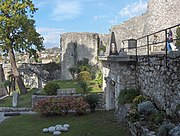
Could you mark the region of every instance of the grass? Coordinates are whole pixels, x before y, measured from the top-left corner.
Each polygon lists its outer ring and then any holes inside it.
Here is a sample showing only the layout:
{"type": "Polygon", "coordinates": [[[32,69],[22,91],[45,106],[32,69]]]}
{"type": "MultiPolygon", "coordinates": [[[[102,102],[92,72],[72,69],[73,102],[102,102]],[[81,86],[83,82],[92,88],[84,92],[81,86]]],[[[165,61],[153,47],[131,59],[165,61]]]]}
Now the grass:
{"type": "MultiPolygon", "coordinates": [[[[57,83],[58,83],[61,89],[70,88],[76,88],[77,93],[83,93],[83,89],[79,86],[78,81],[74,80],[56,80],[58,81],[53,81],[57,83]]],[[[98,85],[92,80],[93,81],[89,81],[87,82],[89,89],[90,87],[90,92],[94,93],[95,92],[102,92],[102,89],[98,87],[98,85]]],[[[45,93],[42,89],[41,94],[45,94],[45,93]]]]}
{"type": "Polygon", "coordinates": [[[53,117],[49,117],[43,118],[36,115],[23,115],[10,118],[6,120],[0,124],[0,136],[13,136],[11,135],[18,136],[51,136],[53,135],[49,133],[45,134],[42,131],[43,128],[48,127],[52,125],[61,124],[67,123],[70,124],[70,131],[68,132],[64,132],[63,131],[62,136],[130,136],[128,129],[119,124],[115,121],[113,111],[98,111],[96,112],[81,116],[77,116],[53,117]]]}
{"type": "MultiPolygon", "coordinates": [[[[20,94],[19,97],[19,102],[18,107],[20,108],[21,107],[25,107],[30,108],[31,106],[31,98],[32,94],[38,91],[38,89],[34,89],[36,88],[29,90],[28,93],[24,94],[20,94]]],[[[12,107],[12,101],[13,97],[11,96],[8,97],[2,100],[0,100],[0,107],[12,107]]]]}
{"type": "MultiPolygon", "coordinates": [[[[54,81],[59,84],[62,89],[69,88],[76,88],[76,89],[78,93],[82,93],[83,91],[81,87],[79,86],[78,81],[72,80],[67,80],[61,81],[57,80],[59,81],[54,81]]],[[[98,85],[92,80],[93,81],[88,81],[87,83],[89,88],[91,88],[91,92],[102,92],[102,89],[98,87],[98,85]]]]}
{"type": "MultiPolygon", "coordinates": [[[[39,90],[37,89],[32,89],[30,90],[29,90],[27,94],[23,94],[19,95],[19,101],[18,108],[25,107],[30,108],[31,106],[31,98],[32,94],[37,92],[39,90]]],[[[81,87],[79,86],[78,81],[70,80],[61,81],[57,80],[59,81],[53,81],[59,84],[62,89],[69,88],[76,88],[78,94],[79,93],[83,93],[83,91],[81,87]]],[[[13,100],[12,96],[10,96],[2,100],[0,100],[0,107],[12,107],[12,98],[13,100]]],[[[102,91],[94,81],[90,81],[87,83],[89,88],[91,88],[91,91],[89,92],[102,92],[102,91]]],[[[45,94],[45,93],[43,90],[39,93],[41,94],[45,94]]]]}

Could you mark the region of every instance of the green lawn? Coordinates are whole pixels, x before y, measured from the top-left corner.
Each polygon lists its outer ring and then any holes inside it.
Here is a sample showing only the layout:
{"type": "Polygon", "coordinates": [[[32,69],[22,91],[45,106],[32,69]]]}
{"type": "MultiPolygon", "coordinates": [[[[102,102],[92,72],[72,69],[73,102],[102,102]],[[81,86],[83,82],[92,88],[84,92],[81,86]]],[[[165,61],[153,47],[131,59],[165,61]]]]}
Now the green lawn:
{"type": "MultiPolygon", "coordinates": [[[[31,106],[31,98],[32,94],[37,92],[39,90],[37,89],[33,89],[29,90],[27,94],[19,95],[19,103],[18,107],[20,108],[21,107],[25,107],[30,108],[31,106]]],[[[53,81],[59,84],[61,89],[70,88],[76,88],[78,94],[79,93],[83,93],[83,91],[81,87],[79,85],[77,81],[71,80],[59,81],[59,80],[57,81],[53,81]]],[[[0,100],[0,107],[12,107],[12,96],[10,96],[2,100],[0,100]]],[[[87,83],[89,88],[91,88],[91,91],[89,92],[102,92],[102,91],[94,81],[90,81],[87,83]]],[[[39,93],[41,94],[45,94],[45,93],[43,90],[39,93]]]]}
{"type": "MultiPolygon", "coordinates": [[[[54,81],[59,84],[62,89],[69,88],[76,88],[76,89],[78,93],[82,93],[83,91],[81,87],[79,86],[78,81],[72,80],[67,80],[61,81],[57,80],[59,81],[54,81]]],[[[98,87],[98,85],[93,81],[88,81],[87,83],[89,88],[91,88],[91,92],[102,92],[102,89],[98,87]]]]}
{"type": "MultiPolygon", "coordinates": [[[[53,81],[57,83],[58,83],[61,89],[70,88],[76,88],[77,93],[83,93],[83,89],[79,86],[78,81],[72,80],[64,80],[60,81],[62,80],[56,80],[58,81],[53,81]]],[[[102,89],[98,87],[98,85],[93,81],[89,81],[87,82],[89,89],[90,87],[90,93],[101,92],[102,92],[102,89]]],[[[43,90],[39,93],[44,94],[45,94],[45,93],[43,90]]]]}
{"type": "MultiPolygon", "coordinates": [[[[32,94],[37,92],[39,90],[37,89],[32,89],[30,90],[29,90],[27,94],[23,94],[19,95],[19,103],[18,107],[25,107],[30,108],[31,106],[31,98],[32,94]]],[[[0,100],[0,107],[12,107],[12,98],[13,100],[12,96],[10,96],[2,100],[0,100]]]]}
{"type": "Polygon", "coordinates": [[[52,125],[61,124],[67,123],[70,124],[70,130],[71,131],[62,133],[62,136],[130,136],[128,129],[118,124],[117,123],[114,118],[114,111],[96,111],[98,112],[88,114],[88,115],[79,116],[71,117],[66,116],[64,117],[49,117],[43,118],[36,115],[23,115],[10,118],[6,120],[0,124],[0,136],[52,136],[52,134],[45,134],[41,131],[44,127],[48,127],[52,125]]]}

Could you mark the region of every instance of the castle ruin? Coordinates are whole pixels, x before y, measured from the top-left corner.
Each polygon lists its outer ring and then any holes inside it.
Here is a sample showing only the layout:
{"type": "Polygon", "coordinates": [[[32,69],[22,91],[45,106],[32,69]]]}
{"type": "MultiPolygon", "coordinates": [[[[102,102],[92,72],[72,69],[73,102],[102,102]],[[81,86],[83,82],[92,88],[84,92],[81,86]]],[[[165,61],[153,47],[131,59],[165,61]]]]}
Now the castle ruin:
{"type": "MultiPolygon", "coordinates": [[[[154,45],[156,46],[149,50],[151,51],[149,55],[154,55],[152,56],[147,56],[147,48],[139,51],[138,55],[142,55],[138,59],[129,57],[125,58],[121,56],[112,57],[108,57],[109,52],[110,40],[110,35],[108,35],[103,39],[100,34],[94,33],[66,33],[61,36],[61,42],[62,54],[61,58],[62,64],[61,70],[63,79],[72,79],[68,69],[76,64],[76,61],[84,58],[88,58],[92,64],[97,63],[97,49],[100,44],[100,42],[107,43],[106,55],[107,57],[101,59],[103,62],[103,73],[104,79],[103,86],[103,90],[105,94],[106,109],[112,109],[116,108],[117,104],[116,100],[121,90],[130,87],[136,86],[140,86],[141,90],[144,94],[149,96],[153,98],[159,105],[163,109],[172,114],[176,107],[180,102],[179,92],[180,88],[179,83],[179,71],[180,67],[179,58],[179,52],[173,53],[165,57],[165,56],[156,54],[156,55],[150,54],[154,52],[160,53],[159,52],[165,49],[165,44],[166,36],[163,30],[162,34],[161,32],[148,37],[148,39],[142,39],[142,41],[138,42],[137,46],[153,42],[154,38],[153,36],[158,36],[160,40],[164,42],[160,45],[154,45]],[[168,58],[169,62],[166,62],[168,58]]],[[[180,4],[179,0],[149,0],[148,5],[147,12],[140,16],[136,17],[122,23],[122,24],[114,26],[110,29],[110,33],[114,32],[116,37],[117,48],[118,52],[123,48],[127,48],[127,45],[124,41],[128,39],[136,39],[152,33],[157,32],[180,23],[180,4]]],[[[174,37],[175,38],[175,33],[176,29],[173,29],[174,37]]]]}

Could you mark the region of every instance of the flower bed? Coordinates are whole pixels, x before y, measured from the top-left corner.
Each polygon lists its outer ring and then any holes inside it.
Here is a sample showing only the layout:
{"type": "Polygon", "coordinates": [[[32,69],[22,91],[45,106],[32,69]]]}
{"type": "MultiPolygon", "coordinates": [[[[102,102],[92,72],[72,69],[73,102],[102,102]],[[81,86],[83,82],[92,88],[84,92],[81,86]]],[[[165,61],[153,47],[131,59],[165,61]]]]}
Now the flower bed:
{"type": "Polygon", "coordinates": [[[74,112],[78,114],[85,114],[87,110],[89,107],[88,103],[85,101],[83,97],[79,96],[76,97],[72,96],[66,96],[62,97],[56,98],[51,97],[44,99],[38,100],[36,104],[33,107],[34,111],[38,112],[39,114],[43,116],[54,115],[66,115],[70,113],[70,112],[74,112]]]}

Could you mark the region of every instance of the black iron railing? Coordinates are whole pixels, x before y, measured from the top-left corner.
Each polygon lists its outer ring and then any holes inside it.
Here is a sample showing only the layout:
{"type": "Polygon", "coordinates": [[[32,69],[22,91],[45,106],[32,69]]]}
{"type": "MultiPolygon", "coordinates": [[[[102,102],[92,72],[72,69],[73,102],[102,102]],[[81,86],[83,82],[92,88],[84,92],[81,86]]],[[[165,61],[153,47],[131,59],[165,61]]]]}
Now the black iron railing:
{"type": "Polygon", "coordinates": [[[167,47],[168,47],[169,37],[168,37],[170,30],[172,33],[172,39],[171,39],[173,44],[176,43],[177,40],[180,40],[180,38],[176,38],[176,31],[179,26],[180,28],[180,24],[161,30],[139,38],[135,39],[127,39],[122,41],[123,45],[123,48],[121,48],[121,51],[127,52],[128,55],[136,55],[136,59],[137,59],[139,55],[145,55],[150,56],[148,55],[156,53],[159,54],[164,54],[166,56],[166,60],[167,60],[167,56],[168,52],[169,52],[167,47]],[[135,46],[133,47],[129,47],[129,45],[128,45],[131,40],[135,40],[137,41],[135,46]],[[154,49],[155,48],[157,49],[154,49]]]}

